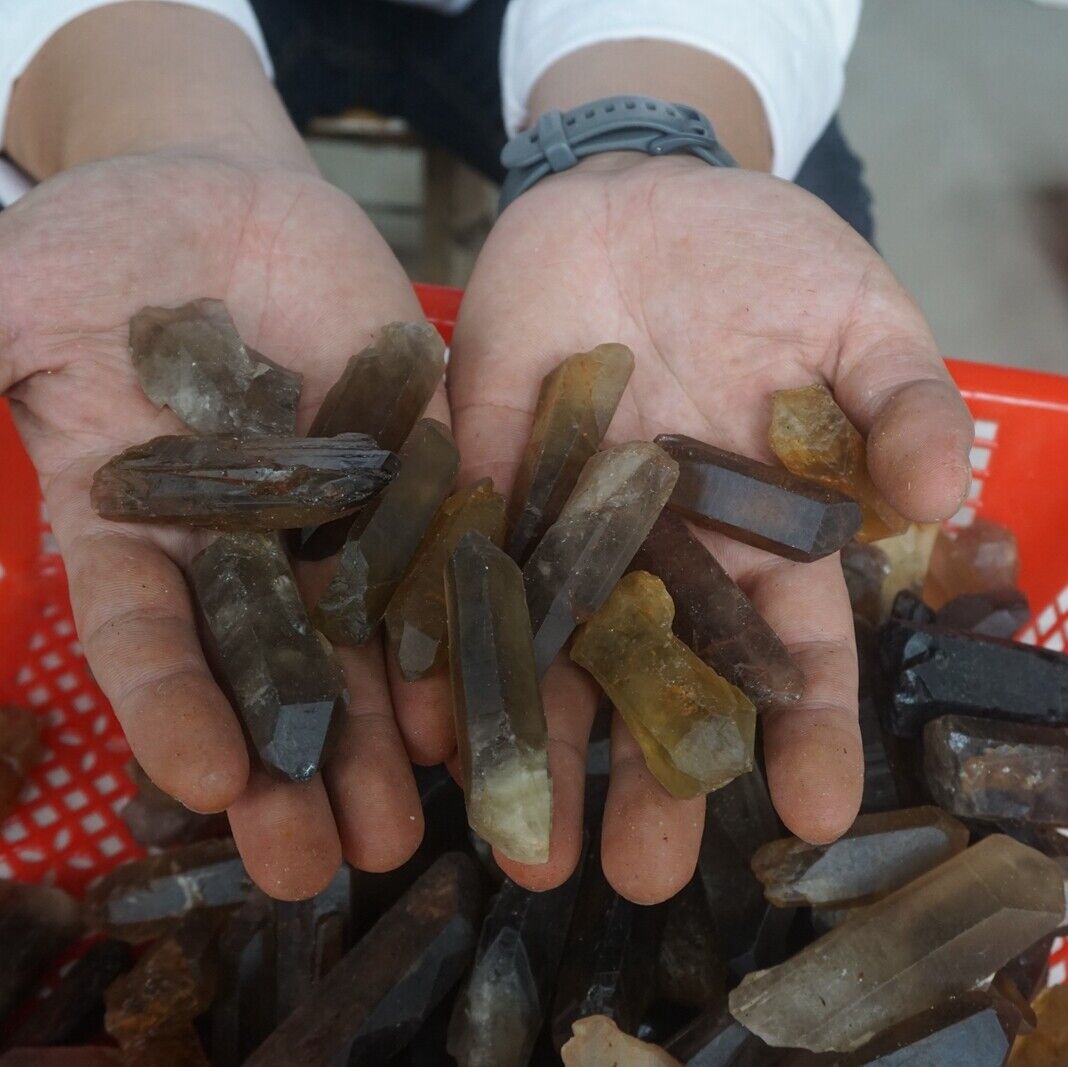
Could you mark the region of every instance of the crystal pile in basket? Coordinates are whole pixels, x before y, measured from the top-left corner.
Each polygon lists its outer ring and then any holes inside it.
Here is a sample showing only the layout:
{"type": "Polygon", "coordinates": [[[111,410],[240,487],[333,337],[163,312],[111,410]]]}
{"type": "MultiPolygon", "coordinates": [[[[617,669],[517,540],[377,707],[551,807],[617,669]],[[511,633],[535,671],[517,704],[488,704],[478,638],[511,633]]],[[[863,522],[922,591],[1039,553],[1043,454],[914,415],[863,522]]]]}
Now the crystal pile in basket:
{"type": "Polygon", "coordinates": [[[218,302],[202,301],[178,310],[147,309],[130,327],[135,364],[147,394],[203,436],[158,439],[113,459],[99,474],[93,503],[115,520],[196,523],[224,531],[188,568],[223,680],[264,766],[296,780],[311,778],[329,758],[330,727],[349,699],[330,647],[386,638],[402,678],[450,677],[463,792],[441,768],[417,772],[427,830],[422,847],[401,870],[378,876],[346,869],[313,901],[272,902],[251,886],[221,822],[183,812],[149,785],[125,814],[140,840],[177,847],[121,869],[95,887],[85,915],[112,938],[152,942],[135,963],[114,953],[72,971],[55,995],[107,1002],[106,1026],[129,1062],[169,1063],[519,1067],[530,1064],[856,1065],[925,1062],[991,1067],[1004,1063],[1017,1034],[1029,1030],[1052,936],[1064,927],[1068,839],[1055,832],[1065,815],[1068,657],[1011,642],[1011,624],[1026,616],[1012,534],[989,523],[955,536],[906,522],[877,491],[868,473],[864,440],[821,385],[775,394],[768,442],[781,467],[680,435],[604,444],[634,364],[628,349],[613,343],[567,357],[545,378],[510,503],[486,480],[457,488],[458,453],[446,426],[421,417],[444,371],[443,344],[426,324],[391,324],[349,362],[304,439],[293,436],[300,379],[245,347],[218,302]],[[837,843],[815,846],[784,835],[760,771],[760,714],[786,714],[804,698],[804,676],[783,643],[708,548],[701,526],[802,564],[841,551],[861,652],[861,719],[867,780],[861,818],[837,843]],[[644,908],[615,894],[601,870],[599,828],[607,782],[591,764],[582,863],[564,886],[536,895],[503,878],[489,850],[528,864],[547,860],[553,817],[548,735],[539,685],[550,662],[570,645],[570,658],[594,677],[634,735],[651,773],[674,797],[708,796],[701,856],[692,883],[671,902],[644,908]],[[332,580],[310,612],[301,601],[286,550],[302,559],[337,554],[332,580]]]}

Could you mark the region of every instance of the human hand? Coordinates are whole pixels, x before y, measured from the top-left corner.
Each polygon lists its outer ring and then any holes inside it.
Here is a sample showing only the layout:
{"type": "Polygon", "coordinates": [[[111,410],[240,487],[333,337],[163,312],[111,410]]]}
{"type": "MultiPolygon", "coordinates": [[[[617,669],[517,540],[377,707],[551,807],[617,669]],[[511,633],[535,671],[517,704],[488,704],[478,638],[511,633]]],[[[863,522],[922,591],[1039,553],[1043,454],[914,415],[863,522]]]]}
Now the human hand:
{"type": "MultiPolygon", "coordinates": [[[[823,381],[867,439],[873,479],[894,506],[911,519],[930,522],[953,514],[967,490],[971,422],[919,311],[875,252],[824,204],[792,185],[750,171],[716,169],[686,156],[657,158],[595,156],[571,171],[548,178],[509,207],[489,236],[467,289],[453,341],[448,388],[464,481],[492,475],[499,490],[508,492],[530,428],[541,379],[564,356],[609,341],[623,342],[636,353],[635,371],[608,435],[608,444],[680,432],[759,459],[772,460],[766,440],[772,391],[823,381]]],[[[787,828],[811,842],[831,841],[850,825],[859,807],[863,760],[857,721],[857,669],[850,608],[837,555],[811,564],[795,564],[704,530],[695,530],[777,632],[806,674],[806,693],[800,705],[763,714],[764,753],[772,798],[787,828]]],[[[607,877],[621,894],[643,903],[664,899],[686,884],[693,871],[703,827],[704,801],[671,799],[647,771],[636,743],[617,717],[612,731],[611,782],[604,815],[602,861],[607,877]]],[[[575,866],[580,845],[586,744],[595,708],[595,688],[586,676],[561,656],[546,676],[544,690],[554,788],[554,824],[549,864],[527,868],[497,857],[508,876],[537,889],[559,884],[575,866]]],[[[451,742],[444,698],[422,702],[434,709],[441,753],[451,742]]]]}

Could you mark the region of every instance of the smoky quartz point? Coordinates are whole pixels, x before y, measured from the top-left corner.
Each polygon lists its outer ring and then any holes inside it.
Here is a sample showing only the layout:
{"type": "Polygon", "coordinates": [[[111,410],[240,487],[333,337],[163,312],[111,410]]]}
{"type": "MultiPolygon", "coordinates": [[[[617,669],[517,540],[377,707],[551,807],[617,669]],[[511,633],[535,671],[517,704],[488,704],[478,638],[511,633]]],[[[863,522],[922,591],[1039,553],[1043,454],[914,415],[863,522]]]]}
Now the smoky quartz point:
{"type": "Polygon", "coordinates": [[[595,454],[616,410],[633,370],[634,354],[623,344],[601,344],[589,352],[577,353],[567,358],[543,379],[530,436],[513,484],[508,519],[507,551],[521,566],[559,515],[586,462],[595,454]]]}
{"type": "Polygon", "coordinates": [[[130,320],[129,341],[133,363],[143,391],[157,407],[167,406],[190,428],[200,433],[291,434],[294,430],[302,376],[273,362],[244,345],[223,302],[203,298],[177,308],[146,307],[130,320]]]}
{"type": "Polygon", "coordinates": [[[925,599],[937,609],[953,598],[965,594],[988,593],[995,590],[1015,587],[1019,576],[1020,562],[1015,534],[1005,526],[977,517],[971,524],[952,533],[942,528],[934,542],[924,589],[925,599]]]}
{"type": "Polygon", "coordinates": [[[747,976],[729,998],[731,1011],[740,1022],[772,1046],[791,1046],[817,1051],[852,1051],[889,1027],[907,1019],[943,999],[968,992],[995,970],[1062,923],[1065,903],[1063,872],[1053,860],[1003,835],[991,835],[874,904],[855,910],[844,922],[781,965],[747,976]]]}
{"type": "Polygon", "coordinates": [[[808,562],[836,552],[856,534],[862,524],[860,506],[845,495],[777,468],[682,435],[659,435],[655,441],[679,464],[680,474],[668,505],[694,522],[738,540],[792,560],[808,562]]]}
{"type": "Polygon", "coordinates": [[[444,500],[426,531],[410,567],[387,606],[385,620],[392,650],[405,681],[414,681],[444,666],[447,659],[447,615],[445,591],[445,572],[447,563],[463,536],[474,529],[497,545],[503,540],[506,502],[494,489],[491,479],[484,479],[444,500]]]}
{"type": "Polygon", "coordinates": [[[342,714],[346,701],[341,673],[324,638],[312,628],[279,540],[269,534],[225,534],[194,558],[190,567],[193,588],[218,651],[221,670],[264,766],[296,782],[308,780],[318,771],[335,715],[342,714]]]}
{"type": "Polygon", "coordinates": [[[645,442],[632,442],[595,454],[584,467],[578,481],[555,523],[550,527],[526,563],[523,573],[534,639],[538,677],[542,677],[577,625],[589,619],[604,603],[641,545],[670,495],[678,475],[678,466],[658,446],[645,442]]]}
{"type": "Polygon", "coordinates": [[[788,838],[764,844],[752,858],[753,871],[764,885],[767,899],[778,906],[810,906],[820,908],[843,908],[868,903],[898,888],[966,848],[969,830],[954,818],[935,807],[929,806],[859,816],[845,835],[828,845],[811,845],[797,838],[788,838]]]}
{"type": "Polygon", "coordinates": [[[664,510],[634,557],[632,568],[650,572],[662,580],[675,606],[673,629],[676,635],[722,677],[743,691],[759,709],[795,703],[802,696],[805,677],[776,634],[704,545],[691,533],[682,517],[664,510]]]}
{"type": "Polygon", "coordinates": [[[0,819],[6,818],[15,808],[28,772],[42,757],[44,749],[41,739],[41,721],[35,712],[28,708],[10,705],[0,705],[0,819]]]}
{"type": "Polygon", "coordinates": [[[350,434],[324,439],[265,436],[244,438],[227,435],[159,437],[128,449],[96,471],[91,490],[92,507],[104,518],[124,522],[170,523],[230,530],[274,530],[333,519],[355,511],[388,484],[398,469],[398,459],[362,434],[350,434]]]}
{"type": "Polygon", "coordinates": [[[880,541],[878,547],[889,561],[890,569],[883,582],[882,591],[881,618],[884,619],[890,615],[895,600],[900,593],[907,591],[919,597],[922,592],[935,540],[940,530],[939,523],[921,524],[913,523],[902,533],[880,541]]]}
{"type": "Polygon", "coordinates": [[[923,730],[924,776],[936,802],[959,817],[997,822],[1024,823],[1040,826],[1068,826],[1068,729],[1040,727],[961,716],[944,716],[931,720],[923,730]]]}
{"type": "Polygon", "coordinates": [[[642,750],[647,766],[668,792],[677,797],[691,797],[717,789],[752,769],[756,710],[743,692],[721,677],[671,632],[674,606],[661,580],[646,572],[633,570],[621,580],[606,602],[578,632],[571,650],[571,659],[592,674],[623,717],[642,750]]]}
{"type": "Polygon", "coordinates": [[[380,1067],[405,1046],[467,968],[474,952],[481,901],[479,878],[474,861],[463,855],[448,852],[437,861],[321,981],[314,996],[295,1010],[248,1059],[244,1067],[331,1067],[342,1062],[357,1067],[380,1067]]]}
{"type": "Polygon", "coordinates": [[[340,554],[335,575],[318,604],[315,617],[322,632],[336,644],[359,645],[371,639],[382,620],[388,604],[416,554],[422,538],[455,481],[460,459],[448,427],[433,419],[422,419],[416,425],[399,453],[400,473],[391,485],[356,517],[340,554]]]}
{"type": "Polygon", "coordinates": [[[459,542],[446,567],[445,577],[453,705],[460,764],[470,825],[482,837],[515,862],[542,863],[548,861],[552,811],[552,786],[549,773],[547,728],[535,671],[534,652],[521,572],[513,560],[478,531],[469,531],[459,542]]]}

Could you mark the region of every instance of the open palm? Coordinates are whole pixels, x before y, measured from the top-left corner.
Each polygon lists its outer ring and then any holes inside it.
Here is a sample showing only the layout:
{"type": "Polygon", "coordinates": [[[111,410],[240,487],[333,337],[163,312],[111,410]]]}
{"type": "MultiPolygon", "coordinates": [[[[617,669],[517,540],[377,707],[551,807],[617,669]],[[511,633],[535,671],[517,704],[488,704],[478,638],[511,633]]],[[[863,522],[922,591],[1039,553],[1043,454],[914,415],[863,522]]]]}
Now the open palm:
{"type": "MultiPolygon", "coordinates": [[[[667,432],[683,433],[759,459],[771,460],[766,440],[772,390],[824,381],[869,441],[869,460],[876,483],[905,515],[928,522],[953,513],[967,489],[971,419],[945,371],[923,318],[874,251],[820,202],[793,186],[752,172],[714,169],[684,156],[648,161],[631,155],[549,178],[509,207],[490,236],[466,293],[454,339],[448,391],[465,480],[490,475],[507,492],[529,431],[541,379],[562,357],[607,341],[623,342],[636,352],[635,371],[608,435],[610,444],[667,432]]],[[[850,611],[837,555],[811,564],[795,564],[702,530],[698,533],[780,635],[806,674],[806,695],[800,706],[764,715],[764,749],[771,793],[786,826],[809,841],[828,841],[849,827],[860,801],[862,762],[856,711],[857,673],[850,611]]],[[[646,769],[636,744],[617,718],[612,737],[612,775],[603,829],[602,862],[616,889],[637,901],[653,902],[674,893],[692,874],[703,825],[703,800],[672,800],[646,769]]],[[[555,885],[574,867],[581,839],[582,778],[596,694],[589,680],[561,657],[547,675],[545,692],[555,793],[555,821],[550,864],[529,869],[501,860],[510,875],[531,886],[555,885]]],[[[448,746],[448,723],[441,700],[439,746],[448,746]]]]}
{"type": "MultiPolygon", "coordinates": [[[[323,887],[343,856],[364,869],[386,870],[407,859],[423,832],[419,802],[390,702],[381,645],[339,652],[353,698],[324,777],[302,785],[280,782],[250,764],[239,722],[206,666],[182,569],[206,538],[176,527],[119,525],[99,519],[88,506],[93,471],[126,446],[183,429],[169,410],[157,411],[140,391],[126,347],[128,319],[145,305],[176,305],[205,295],[225,300],[245,341],[305,377],[297,430],[304,433],[324,394],[350,357],[387,321],[420,317],[419,307],[397,261],[353,202],[309,171],[262,168],[171,154],[113,159],[76,168],[42,185],[0,218],[0,391],[7,387],[20,432],[36,465],[53,528],[66,562],[73,608],[89,665],[112,704],[137,758],[157,784],[196,811],[228,809],[234,835],[254,880],[277,897],[302,897],[323,887]]],[[[299,576],[308,592],[321,585],[324,575],[306,571],[299,576]]],[[[443,394],[428,413],[447,419],[443,394]]]]}

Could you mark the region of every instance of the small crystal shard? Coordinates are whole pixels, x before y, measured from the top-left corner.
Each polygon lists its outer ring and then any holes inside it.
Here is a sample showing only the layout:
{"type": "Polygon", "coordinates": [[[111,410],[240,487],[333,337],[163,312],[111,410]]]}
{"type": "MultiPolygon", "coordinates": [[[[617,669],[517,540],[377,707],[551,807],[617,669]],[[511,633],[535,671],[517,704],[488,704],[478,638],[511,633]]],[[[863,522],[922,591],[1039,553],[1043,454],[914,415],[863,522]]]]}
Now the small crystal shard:
{"type": "Polygon", "coordinates": [[[601,344],[590,352],[572,354],[543,379],[530,436],[513,485],[508,520],[507,551],[521,566],[558,516],[578,480],[584,464],[594,455],[609,425],[633,370],[634,354],[623,344],[601,344]]]}
{"type": "Polygon", "coordinates": [[[936,626],[893,620],[884,627],[880,639],[880,655],[892,698],[881,707],[887,729],[901,737],[916,738],[928,720],[946,714],[972,715],[1031,725],[1068,726],[1068,655],[1048,649],[978,635],[947,631],[936,626]]]}
{"type": "Polygon", "coordinates": [[[842,908],[870,902],[898,888],[967,847],[969,834],[965,826],[933,806],[859,816],[846,834],[828,845],[811,845],[797,838],[788,838],[764,844],[752,858],[753,871],[764,884],[767,899],[778,906],[805,905],[823,908],[842,908]]]}
{"type": "Polygon", "coordinates": [[[446,567],[445,577],[454,717],[469,822],[475,831],[509,858],[522,863],[544,863],[548,860],[552,809],[552,788],[549,774],[547,729],[535,671],[534,654],[522,575],[515,562],[478,531],[469,531],[459,542],[446,567]]]}
{"type": "Polygon", "coordinates": [[[120,814],[135,840],[142,846],[171,847],[229,835],[229,824],[225,813],[203,814],[192,811],[155,786],[136,762],[132,760],[127,766],[127,773],[138,791],[121,810],[120,814]]]}
{"type": "Polygon", "coordinates": [[[1033,1005],[1037,1020],[1037,1028],[1033,1033],[1021,1034],[1013,1045],[1007,1067],[1061,1067],[1068,1062],[1068,985],[1050,985],[1042,991],[1035,1000],[1033,1005]]]}
{"type": "Polygon", "coordinates": [[[232,691],[236,705],[264,765],[288,778],[304,782],[319,770],[333,719],[346,705],[342,676],[325,639],[312,628],[285,555],[276,537],[266,534],[224,534],[192,560],[190,571],[194,591],[218,650],[222,672],[232,691]]]}
{"type": "Polygon", "coordinates": [[[782,463],[794,474],[835,489],[859,503],[863,514],[863,524],[856,536],[863,543],[902,533],[909,524],[889,503],[874,485],[868,470],[865,441],[835,401],[830,391],[821,383],[801,388],[776,391],[772,398],[772,414],[768,437],[770,446],[782,463]]]}
{"type": "Polygon", "coordinates": [[[0,705],[0,820],[6,818],[14,809],[29,770],[43,755],[44,749],[40,739],[40,719],[31,709],[9,705],[0,705]]]}
{"type": "MultiPolygon", "coordinates": [[[[341,376],[327,393],[309,431],[309,437],[326,437],[353,432],[367,434],[389,451],[398,452],[427,406],[443,375],[445,346],[435,328],[424,322],[394,322],[383,327],[374,342],[350,358],[341,376]]],[[[302,558],[321,559],[341,549],[352,522],[352,518],[344,518],[319,527],[307,526],[294,537],[291,546],[302,558]]]]}
{"type": "Polygon", "coordinates": [[[638,906],[618,895],[607,882],[598,859],[598,850],[592,846],[581,877],[576,905],[558,977],[552,1015],[552,1039],[557,1051],[568,1041],[574,1022],[592,1015],[608,1015],[622,1031],[634,1033],[652,995],[658,944],[665,915],[663,908],[638,906]]]}
{"type": "Polygon", "coordinates": [[[526,1067],[545,1017],[565,943],[581,875],[581,867],[560,887],[536,894],[506,879],[483,924],[472,974],[456,1000],[448,1033],[448,1050],[461,1067],[526,1067]]]}
{"type": "Polygon", "coordinates": [[[883,613],[882,604],[883,588],[891,570],[890,558],[878,546],[851,541],[842,547],[841,554],[841,564],[853,612],[872,626],[876,626],[882,621],[883,613]]]}
{"type": "Polygon", "coordinates": [[[471,960],[475,946],[481,894],[478,871],[473,859],[450,852],[439,859],[322,980],[314,997],[299,1007],[250,1057],[244,1067],[331,1067],[339,1062],[368,1067],[385,1063],[411,1040],[427,1017],[459,979],[471,960]]]}
{"type": "Polygon", "coordinates": [[[717,789],[752,768],[756,711],[743,692],[722,678],[671,632],[674,607],[662,581],[644,571],[633,571],[621,580],[607,601],[579,631],[572,646],[571,658],[592,674],[624,718],[640,746],[649,769],[673,796],[691,797],[717,789]]]}
{"type": "Polygon", "coordinates": [[[962,594],[947,602],[937,613],[936,622],[947,629],[956,629],[1004,639],[1009,639],[1028,622],[1030,615],[1029,600],[1023,592],[1014,588],[1005,588],[983,593],[962,594]]]}
{"type": "Polygon", "coordinates": [[[1019,576],[1020,562],[1015,534],[1005,526],[977,517],[972,524],[952,532],[942,529],[934,542],[924,588],[924,598],[936,609],[941,608],[947,601],[963,594],[983,593],[1016,586],[1019,576]]]}
{"type": "Polygon", "coordinates": [[[886,556],[890,564],[890,570],[883,583],[881,619],[887,617],[898,594],[906,590],[919,595],[922,591],[934,543],[940,529],[939,524],[911,524],[904,533],[880,541],[879,548],[886,556]]]}
{"type": "Polygon", "coordinates": [[[128,863],[116,868],[90,889],[85,901],[100,928],[129,941],[143,941],[156,936],[190,911],[217,909],[241,903],[252,885],[231,838],[196,843],[128,863]]]}
{"type": "Polygon", "coordinates": [[[61,952],[73,944],[83,930],[83,914],[79,904],[64,892],[56,888],[2,881],[0,887],[0,1017],[4,1016],[29,989],[61,952]]]}
{"type": "Polygon", "coordinates": [[[577,625],[590,617],[604,602],[627,567],[668,499],[677,477],[677,465],[657,446],[644,442],[632,442],[595,454],[586,464],[575,487],[556,520],[527,561],[523,573],[533,632],[538,676],[542,677],[577,625]]]}
{"type": "Polygon", "coordinates": [[[423,419],[415,426],[399,454],[401,469],[395,481],[357,516],[340,554],[335,575],[316,608],[316,621],[323,633],[337,644],[363,644],[374,635],[389,602],[405,574],[433,517],[454,484],[460,459],[448,428],[434,419],[423,419]]]}
{"type": "Polygon", "coordinates": [[[679,464],[680,475],[668,505],[698,524],[789,559],[808,562],[837,551],[856,534],[862,521],[859,504],[842,494],[777,468],[682,435],[660,435],[655,440],[679,464]]]}
{"type": "Polygon", "coordinates": [[[924,729],[923,741],[925,778],[936,802],[961,818],[1025,823],[1050,826],[1068,826],[1068,730],[1007,723],[962,716],[943,716],[930,721],[924,729]]]}
{"type": "Polygon", "coordinates": [[[690,532],[683,518],[669,511],[662,512],[634,558],[632,568],[650,572],[662,580],[675,606],[674,633],[715,671],[744,692],[759,709],[793,703],[802,696],[805,677],[770,626],[761,617],[740,587],[731,579],[708,550],[690,532]]]}
{"type": "Polygon", "coordinates": [[[447,562],[464,535],[474,529],[499,546],[504,536],[505,499],[494,491],[491,479],[484,479],[447,498],[438,510],[422,539],[410,568],[386,607],[385,620],[392,650],[405,680],[414,681],[444,666],[447,658],[447,620],[444,577],[447,562]]]}
{"type": "Polygon", "coordinates": [[[36,1002],[33,1010],[11,1035],[10,1044],[18,1046],[41,1046],[76,1043],[89,1040],[96,1036],[103,1022],[105,992],[112,982],[133,967],[134,955],[130,945],[120,940],[106,939],[94,943],[63,977],[46,999],[36,1002]]]}
{"type": "Polygon", "coordinates": [[[682,1067],[680,1062],[659,1047],[622,1032],[611,1018],[601,1015],[596,1015],[577,1020],[573,1024],[573,1035],[560,1050],[565,1067],[682,1067]]]}
{"type": "Polygon", "coordinates": [[[266,436],[244,438],[227,435],[159,437],[126,450],[95,471],[90,502],[101,516],[114,521],[168,523],[234,530],[286,529],[304,523],[323,522],[351,513],[387,485],[398,469],[397,458],[360,433],[322,439],[266,436]]]}
{"type": "Polygon", "coordinates": [[[951,996],[966,993],[997,968],[1059,925],[1065,912],[1063,873],[1054,861],[1002,835],[992,835],[879,901],[854,911],[843,923],[784,963],[746,977],[730,997],[731,1011],[740,1022],[772,1046],[792,1046],[818,1051],[851,1051],[882,1031],[951,996]]]}
{"type": "Polygon", "coordinates": [[[130,320],[129,340],[133,363],[143,391],[156,406],[168,406],[187,426],[200,433],[242,433],[288,434],[294,432],[302,375],[279,366],[248,347],[242,341],[223,302],[202,298],[178,308],[145,308],[130,320]]]}

